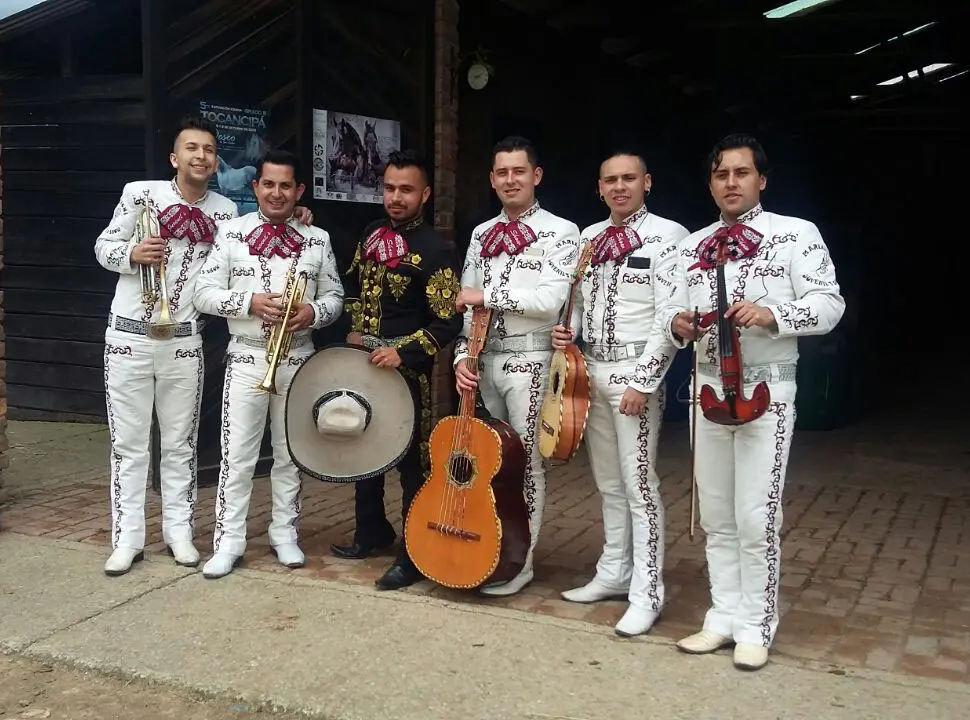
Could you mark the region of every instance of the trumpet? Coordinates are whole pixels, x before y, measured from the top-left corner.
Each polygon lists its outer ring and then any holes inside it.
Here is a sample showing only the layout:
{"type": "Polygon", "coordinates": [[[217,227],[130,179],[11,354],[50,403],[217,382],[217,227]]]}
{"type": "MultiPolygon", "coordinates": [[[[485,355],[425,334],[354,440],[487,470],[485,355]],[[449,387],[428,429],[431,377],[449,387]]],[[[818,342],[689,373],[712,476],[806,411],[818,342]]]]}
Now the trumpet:
{"type": "Polygon", "coordinates": [[[285,279],[282,300],[284,307],[284,314],[280,322],[272,327],[267,345],[266,358],[268,365],[267,371],[262,380],[255,388],[259,391],[278,395],[275,383],[276,372],[282,359],[287,356],[292,343],[293,333],[285,330],[286,326],[299,305],[302,304],[307,285],[308,277],[305,271],[300,272],[294,279],[292,266],[288,271],[285,279]]]}
{"type": "MultiPolygon", "coordinates": [[[[173,322],[171,317],[168,292],[165,277],[166,264],[163,258],[156,264],[139,266],[142,300],[149,310],[153,310],[156,303],[161,300],[159,321],[148,323],[147,335],[154,339],[165,340],[173,338],[178,324],[173,322]]],[[[136,224],[136,239],[139,243],[151,236],[160,237],[160,226],[156,211],[147,204],[140,210],[136,224]]]]}

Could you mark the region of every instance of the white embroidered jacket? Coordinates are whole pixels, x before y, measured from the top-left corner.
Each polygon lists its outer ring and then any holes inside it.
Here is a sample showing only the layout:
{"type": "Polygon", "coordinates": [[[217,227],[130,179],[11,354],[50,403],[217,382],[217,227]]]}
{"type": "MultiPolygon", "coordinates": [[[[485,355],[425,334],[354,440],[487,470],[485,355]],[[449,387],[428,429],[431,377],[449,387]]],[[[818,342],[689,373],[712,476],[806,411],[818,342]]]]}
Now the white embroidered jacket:
{"type": "MultiPolygon", "coordinates": [[[[138,244],[135,234],[138,212],[148,203],[160,213],[170,206],[180,204],[199,209],[219,224],[238,216],[236,204],[218,193],[209,190],[198,202],[190,203],[182,197],[174,180],[162,181],[139,181],[126,184],[109,224],[95,241],[95,254],[99,263],[105,268],[120,274],[111,306],[111,313],[115,316],[146,322],[159,319],[160,302],[149,308],[142,301],[139,265],[130,261],[131,250],[138,244]]],[[[197,278],[212,247],[211,243],[172,238],[168,238],[165,256],[166,264],[165,278],[169,295],[170,311],[175,322],[186,322],[196,320],[200,314],[194,303],[197,278]]]]}
{"type": "Polygon", "coordinates": [[[342,311],[344,292],[338,274],[329,234],[320,228],[304,225],[292,217],[287,223],[303,237],[302,251],[295,258],[284,258],[274,254],[269,258],[252,254],[246,240],[249,234],[267,221],[257,210],[220,226],[214,247],[199,277],[196,293],[196,302],[202,312],[226,317],[232,336],[264,341],[269,335],[273,325],[251,314],[250,310],[253,294],[282,292],[287,271],[294,265],[294,275],[306,270],[308,278],[304,299],[314,309],[314,321],[310,328],[294,333],[294,339],[309,335],[312,330],[328,326],[336,320],[342,311]]]}
{"type": "MultiPolygon", "coordinates": [[[[668,338],[660,321],[664,303],[669,300],[679,244],[688,234],[686,227],[648,212],[645,205],[621,223],[636,231],[643,244],[618,262],[610,259],[601,264],[588,266],[575,297],[571,325],[575,337],[580,335],[586,344],[604,347],[642,345],[629,386],[642,393],[653,393],[657,390],[678,349],[668,338]]],[[[613,222],[608,219],[586,228],[582,234],[583,246],[595,238],[613,222]]]]}
{"type": "MultiPolygon", "coordinates": [[[[802,219],[767,212],[759,205],[738,219],[763,236],[753,257],[728,262],[724,268],[729,305],[745,299],[772,311],[777,324],[776,331],[756,327],[740,329],[743,366],[798,363],[797,337],[826,334],[836,327],[844,312],[845,306],[829,251],[814,223],[802,219]]],[[[681,347],[686,344],[672,333],[671,322],[677,312],[698,308],[702,315],[713,308],[717,299],[717,269],[687,269],[698,261],[698,245],[726,223],[720,220],[687,237],[681,244],[671,298],[664,315],[664,327],[669,339],[681,347]]],[[[719,365],[717,324],[699,341],[698,366],[708,363],[707,372],[717,374],[719,365]]]]}
{"type": "MultiPolygon", "coordinates": [[[[579,248],[579,230],[576,224],[542,209],[537,202],[518,218],[534,232],[537,239],[514,256],[504,251],[494,257],[481,258],[482,236],[498,222],[510,222],[505,212],[474,228],[464,264],[461,282],[462,286],[483,289],[485,306],[493,308],[492,331],[499,339],[536,333],[547,343],[551,330],[558,322],[578,260],[579,248]]],[[[467,340],[472,314],[470,308],[466,313],[462,332],[456,344],[455,365],[467,356],[467,340]]]]}

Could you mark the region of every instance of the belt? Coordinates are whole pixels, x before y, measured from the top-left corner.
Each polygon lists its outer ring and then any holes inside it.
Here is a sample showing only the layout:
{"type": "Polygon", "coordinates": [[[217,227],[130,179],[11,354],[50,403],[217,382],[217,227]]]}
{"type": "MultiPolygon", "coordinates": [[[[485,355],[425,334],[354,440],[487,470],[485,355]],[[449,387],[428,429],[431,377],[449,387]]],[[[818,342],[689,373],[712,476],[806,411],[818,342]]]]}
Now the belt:
{"type": "Polygon", "coordinates": [[[529,333],[524,335],[511,336],[504,338],[489,338],[486,342],[486,351],[496,353],[543,351],[552,349],[551,334],[546,332],[540,335],[533,333],[529,333]]]}
{"type": "Polygon", "coordinates": [[[361,344],[366,348],[372,350],[381,347],[396,347],[410,336],[390,337],[379,337],[365,334],[362,335],[361,344]]]}
{"type": "MultiPolygon", "coordinates": [[[[756,383],[764,381],[796,381],[796,363],[771,363],[767,364],[744,366],[744,384],[756,383]]],[[[712,378],[720,378],[720,371],[719,366],[708,363],[698,363],[698,369],[699,373],[712,378]]]]}
{"type": "Polygon", "coordinates": [[[631,359],[638,359],[646,347],[647,342],[638,342],[621,345],[588,343],[582,342],[581,347],[584,354],[598,361],[609,361],[613,362],[631,359]]]}
{"type": "MultiPolygon", "coordinates": [[[[108,327],[116,331],[139,335],[147,335],[150,323],[120,316],[116,316],[109,312],[108,321],[108,327]]],[[[174,337],[188,337],[200,333],[205,325],[205,321],[200,318],[196,320],[178,323],[174,337]]]]}
{"type": "MultiPolygon", "coordinates": [[[[263,338],[252,338],[240,336],[232,336],[231,343],[244,345],[250,347],[264,349],[267,347],[267,339],[263,338]]],[[[309,335],[299,336],[294,336],[291,341],[290,346],[291,350],[301,347],[310,343],[312,338],[309,335]]]]}

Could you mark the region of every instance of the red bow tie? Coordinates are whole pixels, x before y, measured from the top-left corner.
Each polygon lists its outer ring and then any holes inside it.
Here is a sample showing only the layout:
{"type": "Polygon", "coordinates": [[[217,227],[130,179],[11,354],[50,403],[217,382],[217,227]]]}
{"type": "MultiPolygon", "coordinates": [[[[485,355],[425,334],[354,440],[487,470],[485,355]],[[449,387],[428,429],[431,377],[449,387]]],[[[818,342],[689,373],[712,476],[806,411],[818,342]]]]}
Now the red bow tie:
{"type": "Polygon", "coordinates": [[[726,259],[735,261],[756,255],[763,235],[752,228],[741,223],[737,223],[731,227],[722,226],[709,237],[701,241],[697,247],[697,262],[687,269],[692,270],[699,267],[706,270],[717,266],[719,254],[723,250],[726,259]]]}
{"type": "Polygon", "coordinates": [[[299,255],[302,249],[304,237],[287,223],[278,224],[264,223],[248,234],[245,241],[249,246],[250,254],[270,258],[275,254],[285,259],[299,255]]]}
{"type": "Polygon", "coordinates": [[[384,264],[391,268],[395,268],[408,251],[408,246],[402,235],[390,227],[382,225],[369,235],[364,244],[364,257],[384,264]]]}
{"type": "Polygon", "coordinates": [[[518,220],[507,222],[500,221],[491,227],[482,237],[481,257],[494,257],[505,251],[510,255],[516,255],[536,240],[536,235],[529,226],[518,220]]]}
{"type": "Polygon", "coordinates": [[[594,254],[591,261],[593,265],[598,265],[610,260],[618,262],[631,252],[642,246],[642,240],[634,229],[628,226],[618,226],[610,225],[593,239],[593,246],[594,254]]]}
{"type": "Polygon", "coordinates": [[[199,208],[182,204],[175,204],[168,207],[160,213],[159,218],[161,237],[168,238],[184,239],[192,243],[212,243],[217,229],[215,221],[199,208]]]}

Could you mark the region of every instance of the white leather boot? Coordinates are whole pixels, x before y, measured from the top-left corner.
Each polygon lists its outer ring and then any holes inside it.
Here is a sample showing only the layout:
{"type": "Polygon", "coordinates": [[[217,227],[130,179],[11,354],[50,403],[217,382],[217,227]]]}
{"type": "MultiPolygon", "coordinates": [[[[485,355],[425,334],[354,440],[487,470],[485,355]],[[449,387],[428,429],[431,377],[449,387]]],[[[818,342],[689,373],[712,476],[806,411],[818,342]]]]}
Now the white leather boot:
{"type": "Polygon", "coordinates": [[[751,671],[754,671],[764,667],[768,659],[768,648],[758,645],[743,643],[739,643],[735,646],[733,658],[734,665],[739,669],[751,671]]]}
{"type": "Polygon", "coordinates": [[[519,592],[527,585],[531,582],[534,576],[533,567],[530,565],[524,568],[517,576],[508,582],[485,585],[478,591],[483,595],[493,597],[511,596],[519,592]]]}
{"type": "Polygon", "coordinates": [[[647,633],[656,621],[659,615],[653,611],[633,605],[631,604],[625,613],[617,623],[614,628],[616,634],[623,637],[631,637],[647,633]]]}
{"type": "Polygon", "coordinates": [[[212,579],[223,577],[231,573],[237,564],[242,560],[242,556],[233,555],[227,552],[216,552],[205,564],[203,568],[203,574],[205,578],[212,579]]]}
{"type": "Polygon", "coordinates": [[[723,647],[729,645],[733,642],[732,638],[720,635],[709,630],[703,630],[695,634],[678,641],[677,646],[681,651],[692,654],[705,654],[712,653],[723,647]]]}
{"type": "Polygon", "coordinates": [[[291,568],[299,568],[305,566],[305,555],[295,542],[276,546],[273,549],[280,563],[286,567],[291,568]]]}
{"type": "Polygon", "coordinates": [[[194,544],[190,541],[181,541],[179,542],[174,542],[169,545],[169,551],[178,566],[196,567],[200,560],[200,555],[194,544]]]}
{"type": "Polygon", "coordinates": [[[593,603],[608,599],[625,599],[629,591],[629,588],[617,588],[611,587],[600,581],[594,577],[594,579],[582,587],[564,591],[561,593],[561,597],[567,601],[581,603],[593,603]]]}
{"type": "Polygon", "coordinates": [[[134,562],[138,562],[143,560],[144,556],[143,550],[138,550],[126,547],[118,547],[112,553],[106,562],[104,569],[105,574],[111,576],[117,576],[122,575],[128,572],[134,562]]]}

